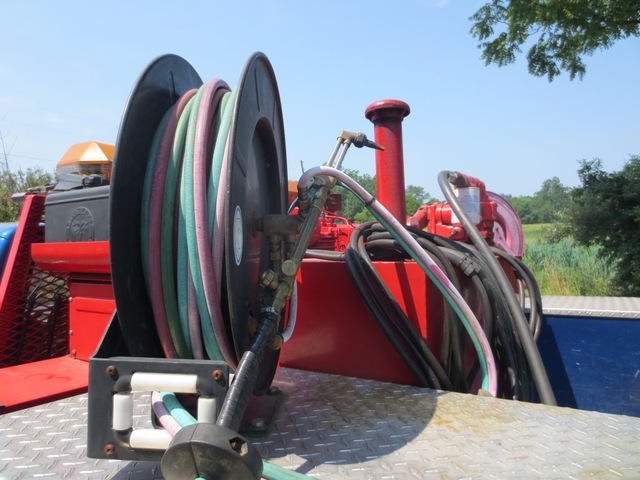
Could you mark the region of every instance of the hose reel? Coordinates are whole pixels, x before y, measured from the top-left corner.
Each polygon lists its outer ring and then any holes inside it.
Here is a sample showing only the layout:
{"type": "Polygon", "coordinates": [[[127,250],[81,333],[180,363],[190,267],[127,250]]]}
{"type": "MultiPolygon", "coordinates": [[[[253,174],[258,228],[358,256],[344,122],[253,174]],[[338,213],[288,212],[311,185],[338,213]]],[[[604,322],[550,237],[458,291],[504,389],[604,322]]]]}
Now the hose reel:
{"type": "MultiPolygon", "coordinates": [[[[229,160],[220,175],[222,182],[219,186],[224,196],[224,203],[221,227],[224,233],[224,288],[222,310],[226,315],[224,328],[231,338],[235,363],[251,344],[251,328],[246,318],[257,318],[260,273],[270,267],[270,248],[266,236],[259,229],[259,221],[266,214],[284,214],[286,210],[286,160],[282,114],[276,81],[269,60],[258,52],[247,61],[235,93],[235,100],[225,152],[229,160]]],[[[183,59],[174,55],[165,55],[153,61],[141,75],[129,99],[119,132],[114,164],[111,195],[111,236],[110,240],[113,286],[121,330],[129,352],[132,356],[161,357],[163,353],[154,322],[152,305],[145,290],[140,231],[143,182],[155,133],[164,115],[188,90],[200,88],[203,82],[193,68],[183,59]]],[[[270,382],[277,363],[277,351],[270,351],[265,358],[256,391],[264,391],[270,382]]]]}
{"type": "MultiPolygon", "coordinates": [[[[163,55],[152,62],[140,76],[128,100],[119,131],[115,155],[110,200],[111,215],[110,246],[112,282],[117,311],[117,325],[128,356],[150,358],[208,358],[218,373],[221,360],[237,370],[219,413],[217,424],[206,428],[207,436],[217,435],[221,459],[235,456],[244,464],[247,456],[233,445],[249,444],[236,433],[251,394],[262,394],[271,386],[279,355],[277,335],[282,326],[279,315],[289,294],[279,293],[278,308],[273,306],[274,289],[260,285],[263,271],[279,271],[285,256],[285,237],[294,242],[298,224],[268,220],[287,216],[287,180],[284,129],[278,88],[271,64],[265,55],[257,52],[246,61],[237,89],[231,93],[225,82],[217,79],[205,84],[189,62],[175,55],[163,55]],[[220,292],[212,294],[211,282],[217,283],[220,292]],[[176,313],[186,304],[186,318],[176,313]],[[188,284],[189,291],[181,297],[181,288],[188,284]],[[167,272],[173,272],[172,280],[167,283],[167,272]],[[178,174],[175,170],[175,162],[181,163],[178,174]],[[202,331],[194,333],[194,327],[202,326],[202,331]],[[211,280],[213,269],[219,278],[211,280]],[[276,228],[287,224],[282,232],[276,228]],[[217,304],[212,307],[211,294],[217,304]]],[[[169,458],[193,447],[185,431],[168,449],[169,458]]],[[[194,469],[209,468],[193,457],[194,469]]],[[[101,400],[101,408],[112,408],[108,401],[101,400]]],[[[91,453],[105,447],[88,445],[91,453]]],[[[254,459],[249,468],[259,475],[254,459]]],[[[215,381],[226,384],[224,374],[215,381]]]]}

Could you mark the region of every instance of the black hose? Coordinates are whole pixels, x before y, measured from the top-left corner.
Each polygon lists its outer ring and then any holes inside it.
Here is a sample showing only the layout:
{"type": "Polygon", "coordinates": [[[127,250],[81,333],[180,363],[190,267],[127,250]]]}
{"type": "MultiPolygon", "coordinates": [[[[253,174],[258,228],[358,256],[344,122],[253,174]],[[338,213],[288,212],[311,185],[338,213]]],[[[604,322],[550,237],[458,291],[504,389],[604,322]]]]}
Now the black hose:
{"type": "Polygon", "coordinates": [[[272,341],[277,324],[278,314],[270,309],[261,313],[258,328],[250,349],[244,352],[238,364],[233,381],[230,386],[220,411],[216,424],[234,431],[238,431],[252,392],[255,386],[260,370],[260,366],[266,349],[272,341]]]}
{"type": "Polygon", "coordinates": [[[478,277],[489,300],[489,306],[483,306],[483,312],[491,311],[485,314],[484,319],[491,319],[495,327],[488,336],[491,341],[500,375],[503,380],[500,384],[502,396],[520,400],[527,400],[531,398],[523,392],[520,386],[522,382],[517,376],[527,376],[526,364],[522,367],[524,356],[514,335],[510,313],[501,300],[500,290],[493,276],[487,267],[486,263],[472,246],[440,237],[427,232],[409,228],[415,234],[431,241],[440,246],[455,267],[472,278],[478,277]]]}
{"type": "MultiPolygon", "coordinates": [[[[514,325],[515,321],[511,312],[505,303],[497,280],[484,259],[473,245],[462,243],[409,227],[412,232],[429,239],[447,251],[452,255],[463,255],[459,258],[471,257],[478,266],[478,272],[487,291],[491,302],[497,328],[497,333],[492,342],[496,359],[496,363],[500,370],[500,375],[503,380],[500,385],[503,396],[517,400],[534,401],[534,388],[530,379],[529,366],[514,325]]],[[[455,266],[459,264],[454,261],[455,266]]]]}
{"type": "Polygon", "coordinates": [[[461,207],[448,180],[454,173],[447,171],[443,171],[438,176],[438,183],[451,207],[463,226],[470,239],[487,262],[489,268],[497,279],[503,296],[514,319],[514,325],[531,370],[533,380],[541,400],[544,404],[556,405],[556,400],[538,349],[531,333],[528,322],[520,306],[511,286],[495,256],[474,224],[466,213],[461,207]]]}
{"type": "Polygon", "coordinates": [[[532,272],[520,259],[516,258],[497,248],[491,248],[494,253],[509,264],[514,270],[519,280],[521,280],[529,293],[530,303],[529,323],[532,334],[536,341],[539,337],[544,321],[544,316],[542,310],[542,302],[540,290],[532,272]]]}
{"type": "MultiPolygon", "coordinates": [[[[460,327],[450,307],[443,301],[442,346],[438,361],[427,347],[426,343],[385,285],[373,265],[373,261],[405,261],[410,259],[400,244],[378,223],[371,222],[360,226],[352,233],[349,249],[344,253],[311,252],[311,257],[337,261],[345,260],[356,287],[380,328],[421,386],[467,392],[479,373],[479,360],[469,352],[470,341],[460,327]]],[[[502,290],[499,279],[490,267],[489,262],[477,247],[448,239],[407,226],[413,237],[461,292],[460,278],[466,277],[468,281],[462,293],[470,296],[479,303],[483,328],[494,352],[499,380],[498,393],[500,397],[526,401],[536,401],[537,387],[522,339],[517,327],[518,321],[502,290]]],[[[500,251],[493,253],[504,258],[513,270],[518,281],[528,290],[532,300],[531,313],[527,328],[535,336],[542,322],[539,289],[529,270],[518,260],[500,251]]],[[[509,282],[511,296],[515,296],[509,282]]],[[[522,308],[518,308],[520,315],[524,315],[522,308]]]]}
{"type": "MultiPolygon", "coordinates": [[[[468,384],[464,375],[464,363],[462,343],[462,333],[454,313],[449,304],[443,301],[443,323],[442,342],[440,356],[440,363],[444,366],[450,380],[454,386],[454,390],[464,392],[468,391],[468,384]]],[[[372,260],[404,260],[410,258],[404,250],[390,234],[378,234],[367,237],[366,250],[370,255],[372,260]],[[379,251],[384,251],[385,255],[380,255],[379,251]],[[378,240],[368,240],[373,237],[378,240]]],[[[451,264],[444,253],[438,247],[428,249],[426,245],[421,244],[434,261],[445,273],[459,291],[459,281],[451,264]]],[[[369,256],[364,252],[359,252],[364,259],[369,256]]]]}
{"type": "Polygon", "coordinates": [[[364,266],[366,266],[366,273],[371,276],[371,281],[374,282],[379,292],[386,298],[391,310],[386,310],[390,315],[390,322],[395,320],[398,329],[402,331],[409,339],[418,351],[420,357],[425,359],[430,370],[435,374],[441,387],[446,389],[451,390],[452,386],[446,373],[437,359],[433,354],[408,318],[384,283],[375,269],[364,246],[364,242],[362,237],[358,235],[357,242],[357,250],[364,266]]]}
{"type": "MultiPolygon", "coordinates": [[[[452,381],[456,378],[461,379],[465,378],[460,373],[464,371],[462,345],[463,333],[458,321],[457,317],[450,304],[442,299],[444,315],[443,320],[443,332],[440,356],[440,361],[449,370],[449,374],[452,381]]],[[[432,242],[425,243],[421,240],[419,235],[414,234],[414,237],[444,272],[457,290],[460,290],[459,280],[451,263],[440,249],[432,242]]],[[[377,239],[393,241],[393,248],[397,253],[394,259],[400,258],[405,259],[410,258],[407,253],[381,224],[377,223],[370,226],[371,231],[375,232],[367,237],[367,250],[371,253],[372,259],[376,260],[375,250],[377,243],[377,239]]],[[[456,389],[462,391],[467,391],[466,381],[456,389]]],[[[387,245],[388,249],[392,248],[387,245]]]]}
{"type": "MultiPolygon", "coordinates": [[[[483,314],[484,328],[493,349],[500,379],[499,386],[499,396],[527,401],[535,401],[535,389],[530,379],[530,369],[514,326],[514,320],[510,311],[506,306],[497,281],[483,258],[473,246],[454,241],[420,230],[409,227],[407,228],[424,248],[427,242],[437,246],[455,268],[458,273],[469,278],[479,299],[483,314]]],[[[381,246],[384,237],[390,238],[389,234],[377,233],[368,237],[377,239],[373,242],[367,242],[368,249],[373,250],[375,246],[381,246]]],[[[472,381],[479,368],[476,357],[474,363],[468,370],[468,382],[472,381]]],[[[456,384],[456,375],[449,370],[452,381],[456,384]]],[[[397,245],[389,248],[393,253],[398,250],[397,245]]],[[[372,258],[383,258],[376,251],[372,258]]],[[[370,230],[377,231],[382,227],[374,226],[370,230]]],[[[445,369],[452,368],[446,362],[445,369]]],[[[406,254],[395,258],[406,258],[406,254]]],[[[386,258],[393,258],[388,253],[386,258]]],[[[455,274],[453,280],[458,280],[455,274]]]]}
{"type": "Polygon", "coordinates": [[[378,325],[414,376],[420,386],[436,388],[437,382],[435,376],[426,371],[419,365],[419,361],[411,344],[398,332],[393,327],[386,317],[384,308],[380,306],[380,297],[372,294],[370,291],[371,286],[367,284],[367,276],[363,273],[361,263],[362,261],[360,257],[352,248],[348,248],[346,252],[346,263],[355,285],[369,310],[372,314],[378,325]]]}

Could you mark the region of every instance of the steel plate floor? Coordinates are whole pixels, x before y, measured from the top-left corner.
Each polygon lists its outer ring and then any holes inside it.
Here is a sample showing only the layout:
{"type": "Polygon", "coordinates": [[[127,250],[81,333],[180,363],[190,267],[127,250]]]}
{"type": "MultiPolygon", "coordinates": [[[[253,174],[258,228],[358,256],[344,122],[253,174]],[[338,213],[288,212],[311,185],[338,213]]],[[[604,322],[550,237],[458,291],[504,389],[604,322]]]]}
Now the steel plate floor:
{"type": "MultiPolygon", "coordinates": [[[[640,478],[640,419],[430,390],[366,380],[280,368],[274,383],[283,393],[283,401],[268,435],[253,440],[263,457],[277,464],[320,479],[545,478],[640,478]]],[[[162,479],[158,464],[90,459],[86,457],[87,395],[81,395],[0,417],[0,479],[53,478],[91,479],[95,478],[130,479],[162,479]]],[[[149,416],[148,397],[143,394],[136,403],[137,423],[146,423],[149,416]]]]}

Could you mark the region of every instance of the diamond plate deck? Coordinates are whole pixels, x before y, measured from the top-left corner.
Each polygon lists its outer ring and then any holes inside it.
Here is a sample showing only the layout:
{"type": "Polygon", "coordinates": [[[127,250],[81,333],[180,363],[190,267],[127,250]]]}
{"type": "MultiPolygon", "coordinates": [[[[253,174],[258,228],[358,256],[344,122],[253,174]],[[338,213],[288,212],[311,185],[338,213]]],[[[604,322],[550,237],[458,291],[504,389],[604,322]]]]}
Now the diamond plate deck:
{"type": "MultiPolygon", "coordinates": [[[[319,479],[546,478],[640,478],[640,419],[480,397],[283,368],[278,370],[274,384],[284,392],[286,398],[267,437],[253,439],[263,457],[275,463],[319,479]]],[[[0,417],[0,479],[51,478],[141,480],[163,478],[157,464],[88,459],[85,454],[87,402],[86,394],[0,417]]],[[[142,396],[136,403],[137,423],[146,423],[148,417],[147,396],[142,396]]]]}
{"type": "Polygon", "coordinates": [[[618,318],[627,319],[640,319],[640,298],[636,297],[592,297],[570,296],[543,296],[542,301],[544,313],[548,315],[557,315],[587,317],[618,318]]]}

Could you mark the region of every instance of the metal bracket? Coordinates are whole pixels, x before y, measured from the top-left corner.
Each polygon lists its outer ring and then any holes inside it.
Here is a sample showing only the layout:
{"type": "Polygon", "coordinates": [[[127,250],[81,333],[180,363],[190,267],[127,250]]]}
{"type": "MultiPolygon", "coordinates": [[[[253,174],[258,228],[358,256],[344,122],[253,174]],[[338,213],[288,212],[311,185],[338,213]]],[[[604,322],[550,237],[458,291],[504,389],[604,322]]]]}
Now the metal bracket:
{"type": "Polygon", "coordinates": [[[229,367],[224,361],[162,359],[135,357],[113,357],[109,358],[91,358],[89,368],[89,393],[87,455],[92,458],[101,458],[152,461],[159,462],[171,439],[165,430],[160,428],[135,429],[133,423],[132,392],[166,391],[189,394],[198,399],[198,410],[195,416],[211,423],[215,422],[228,389],[229,367]]]}

